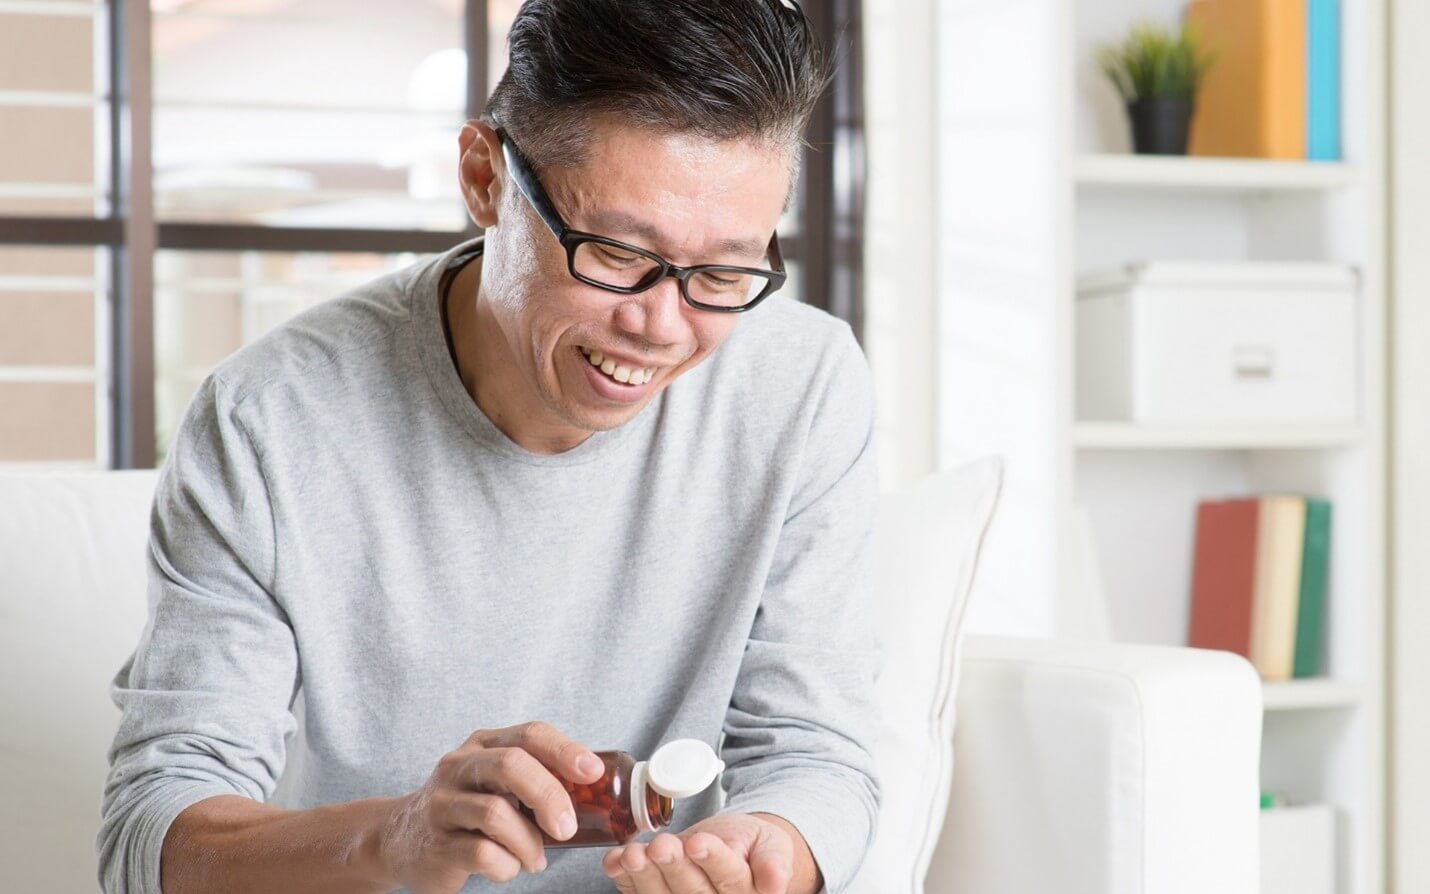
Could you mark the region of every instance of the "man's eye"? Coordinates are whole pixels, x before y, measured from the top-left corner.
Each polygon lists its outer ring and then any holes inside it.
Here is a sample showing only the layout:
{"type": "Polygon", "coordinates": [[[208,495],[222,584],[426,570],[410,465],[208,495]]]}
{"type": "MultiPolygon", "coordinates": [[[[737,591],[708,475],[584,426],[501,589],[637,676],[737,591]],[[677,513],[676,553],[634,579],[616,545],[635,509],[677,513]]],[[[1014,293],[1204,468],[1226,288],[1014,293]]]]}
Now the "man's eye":
{"type": "Polygon", "coordinates": [[[610,247],[604,246],[599,246],[598,250],[603,259],[618,264],[628,264],[637,262],[643,260],[641,256],[610,247]]]}
{"type": "Polygon", "coordinates": [[[743,278],[731,278],[719,275],[709,272],[703,272],[700,275],[705,284],[712,288],[724,290],[738,287],[743,283],[743,278]]]}

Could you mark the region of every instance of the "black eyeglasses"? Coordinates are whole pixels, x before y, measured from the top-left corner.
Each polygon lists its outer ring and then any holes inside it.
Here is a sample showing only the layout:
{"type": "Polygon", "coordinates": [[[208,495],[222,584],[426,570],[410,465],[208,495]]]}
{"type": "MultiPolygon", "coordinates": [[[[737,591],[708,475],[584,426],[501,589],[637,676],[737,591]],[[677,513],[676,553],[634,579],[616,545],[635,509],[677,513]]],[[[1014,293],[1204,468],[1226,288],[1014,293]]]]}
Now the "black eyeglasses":
{"type": "Polygon", "coordinates": [[[572,230],[561,217],[524,155],[505,131],[498,128],[506,164],[520,192],[567,251],[569,272],[580,282],[624,295],[646,291],[668,276],[677,279],[683,299],[693,307],[705,311],[731,313],[748,311],[782,286],[787,278],[777,237],[773,235],[766,251],[773,270],[725,265],[698,265],[681,268],[648,250],[596,234],[572,230]]]}

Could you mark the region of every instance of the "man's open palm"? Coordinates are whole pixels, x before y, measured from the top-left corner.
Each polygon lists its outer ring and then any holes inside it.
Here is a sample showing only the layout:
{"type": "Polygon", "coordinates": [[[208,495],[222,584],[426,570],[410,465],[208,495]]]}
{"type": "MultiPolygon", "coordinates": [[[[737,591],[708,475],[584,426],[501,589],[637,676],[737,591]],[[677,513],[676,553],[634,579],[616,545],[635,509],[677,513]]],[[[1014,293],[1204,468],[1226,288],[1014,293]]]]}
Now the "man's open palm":
{"type": "Polygon", "coordinates": [[[637,842],[609,851],[603,859],[603,869],[623,894],[785,894],[793,871],[794,845],[788,833],[777,825],[754,815],[726,814],[703,820],[678,835],[661,833],[648,843],[637,842]]]}

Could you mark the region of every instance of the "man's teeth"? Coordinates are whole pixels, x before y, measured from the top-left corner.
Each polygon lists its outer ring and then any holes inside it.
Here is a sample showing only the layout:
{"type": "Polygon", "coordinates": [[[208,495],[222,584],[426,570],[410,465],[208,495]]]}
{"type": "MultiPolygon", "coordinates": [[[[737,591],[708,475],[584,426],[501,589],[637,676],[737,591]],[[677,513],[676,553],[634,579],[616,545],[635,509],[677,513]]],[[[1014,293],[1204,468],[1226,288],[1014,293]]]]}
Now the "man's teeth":
{"type": "Polygon", "coordinates": [[[598,351],[592,351],[583,347],[581,350],[591,364],[616,381],[624,384],[641,385],[652,380],[655,368],[634,369],[618,364],[598,351]]]}

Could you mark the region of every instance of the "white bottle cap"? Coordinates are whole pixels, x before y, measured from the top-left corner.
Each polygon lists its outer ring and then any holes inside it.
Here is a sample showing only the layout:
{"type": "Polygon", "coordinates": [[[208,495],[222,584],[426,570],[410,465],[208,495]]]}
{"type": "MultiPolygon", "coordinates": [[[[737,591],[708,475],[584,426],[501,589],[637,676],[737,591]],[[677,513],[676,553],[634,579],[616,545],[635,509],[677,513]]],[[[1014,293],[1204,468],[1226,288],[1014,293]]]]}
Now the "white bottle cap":
{"type": "Polygon", "coordinates": [[[719,775],[725,766],[709,745],[699,739],[678,739],[661,746],[647,762],[646,777],[651,787],[660,794],[673,799],[691,797],[705,790],[719,775]]]}

